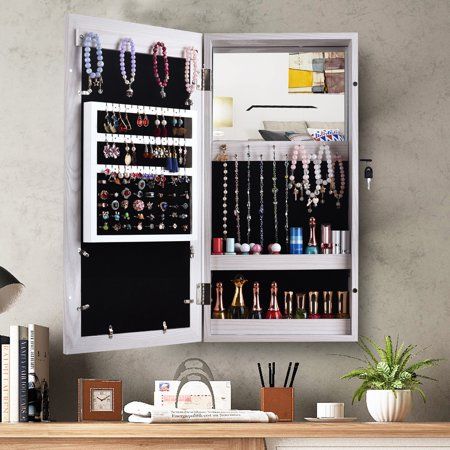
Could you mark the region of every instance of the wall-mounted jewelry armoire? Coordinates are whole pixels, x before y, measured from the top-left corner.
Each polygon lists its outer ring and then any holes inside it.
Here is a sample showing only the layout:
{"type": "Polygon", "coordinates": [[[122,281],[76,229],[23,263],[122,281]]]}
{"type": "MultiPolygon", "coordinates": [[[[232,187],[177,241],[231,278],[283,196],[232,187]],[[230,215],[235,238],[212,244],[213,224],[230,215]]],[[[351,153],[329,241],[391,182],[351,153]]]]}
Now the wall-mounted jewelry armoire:
{"type": "Polygon", "coordinates": [[[66,27],[65,102],[64,352],[68,354],[197,342],[289,342],[356,341],[358,333],[358,71],[357,33],[229,34],[203,34],[69,14],[66,27]]]}

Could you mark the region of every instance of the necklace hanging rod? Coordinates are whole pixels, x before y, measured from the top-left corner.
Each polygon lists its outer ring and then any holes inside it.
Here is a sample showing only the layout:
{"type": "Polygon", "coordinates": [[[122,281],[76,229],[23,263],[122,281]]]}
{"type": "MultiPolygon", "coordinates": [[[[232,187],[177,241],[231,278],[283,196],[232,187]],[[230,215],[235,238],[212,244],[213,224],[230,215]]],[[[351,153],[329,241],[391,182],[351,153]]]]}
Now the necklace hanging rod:
{"type": "Polygon", "coordinates": [[[90,103],[94,103],[97,111],[121,112],[126,113],[130,113],[139,114],[137,113],[152,115],[160,115],[175,116],[192,117],[196,113],[192,110],[158,107],[147,105],[125,104],[112,103],[108,102],[88,102],[90,103]]]}
{"type": "MultiPolygon", "coordinates": [[[[250,161],[266,161],[273,161],[274,147],[274,142],[269,141],[245,143],[241,142],[226,141],[227,148],[229,152],[237,156],[237,160],[243,162],[248,160],[247,152],[250,152],[250,161]]],[[[329,145],[331,153],[339,153],[344,161],[348,160],[348,142],[297,142],[293,141],[285,142],[284,141],[278,142],[277,140],[275,150],[275,160],[285,162],[286,154],[290,155],[296,145],[303,144],[306,150],[311,152],[319,149],[320,145],[325,144],[329,145]]],[[[220,153],[220,145],[225,143],[222,141],[214,141],[212,148],[212,153],[211,158],[213,162],[220,153]]]]}

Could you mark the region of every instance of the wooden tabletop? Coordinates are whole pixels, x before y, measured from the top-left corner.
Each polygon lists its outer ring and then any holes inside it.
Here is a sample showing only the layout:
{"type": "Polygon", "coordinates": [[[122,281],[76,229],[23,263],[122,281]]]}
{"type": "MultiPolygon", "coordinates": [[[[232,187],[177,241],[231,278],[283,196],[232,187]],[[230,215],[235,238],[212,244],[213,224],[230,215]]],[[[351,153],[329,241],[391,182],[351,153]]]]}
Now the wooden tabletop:
{"type": "Polygon", "coordinates": [[[354,437],[380,438],[395,437],[422,437],[435,438],[450,437],[450,422],[412,423],[377,423],[373,422],[365,423],[360,422],[346,423],[271,423],[267,424],[255,423],[167,424],[137,424],[112,422],[56,423],[20,423],[14,424],[0,423],[0,438],[31,438],[35,439],[54,438],[95,438],[99,437],[144,439],[153,438],[223,438],[276,438],[319,437],[337,438],[354,437]]]}

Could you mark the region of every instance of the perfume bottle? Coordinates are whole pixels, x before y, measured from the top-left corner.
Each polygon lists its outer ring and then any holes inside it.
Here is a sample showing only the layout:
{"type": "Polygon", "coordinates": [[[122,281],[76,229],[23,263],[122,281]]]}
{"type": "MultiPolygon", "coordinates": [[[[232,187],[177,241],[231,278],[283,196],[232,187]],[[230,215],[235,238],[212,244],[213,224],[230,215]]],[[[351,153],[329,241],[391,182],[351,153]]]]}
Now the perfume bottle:
{"type": "Polygon", "coordinates": [[[300,292],[301,293],[296,293],[296,307],[295,318],[298,319],[307,319],[308,317],[307,311],[306,308],[306,293],[300,292]]]}
{"type": "Polygon", "coordinates": [[[345,319],[350,318],[349,309],[348,291],[339,291],[337,292],[338,302],[338,312],[336,315],[337,318],[341,318],[345,319]]]}
{"type": "Polygon", "coordinates": [[[331,225],[329,224],[322,224],[321,227],[321,253],[324,254],[332,254],[333,250],[331,225]]]}
{"type": "Polygon", "coordinates": [[[294,318],[293,313],[293,292],[291,291],[285,291],[284,294],[284,312],[283,319],[292,319],[294,318]]]}
{"type": "Polygon", "coordinates": [[[323,313],[322,318],[328,318],[326,319],[334,318],[332,303],[333,297],[333,291],[323,291],[323,313]]]}
{"type": "Polygon", "coordinates": [[[319,292],[317,291],[312,291],[310,292],[309,293],[309,310],[310,312],[308,318],[311,319],[320,319],[321,317],[319,313],[319,292]]]}
{"type": "Polygon", "coordinates": [[[278,305],[277,297],[278,289],[277,283],[275,281],[271,283],[271,289],[270,304],[266,314],[266,319],[281,319],[282,315],[278,305]]]}
{"type": "Polygon", "coordinates": [[[229,319],[246,319],[248,316],[248,310],[245,304],[242,291],[243,285],[248,281],[241,275],[237,275],[232,281],[235,286],[235,291],[232,303],[229,309],[229,319]]]}
{"type": "Polygon", "coordinates": [[[312,216],[309,220],[309,240],[306,249],[305,253],[308,254],[317,254],[318,252],[316,237],[315,232],[316,234],[316,219],[312,216]]]}
{"type": "Polygon", "coordinates": [[[213,309],[213,313],[212,315],[213,319],[226,319],[226,311],[223,305],[223,286],[222,282],[217,282],[216,285],[216,301],[213,309]]]}
{"type": "Polygon", "coordinates": [[[263,318],[262,313],[262,309],[260,305],[259,294],[259,282],[254,282],[253,287],[253,304],[250,316],[251,319],[261,319],[263,318]]]}

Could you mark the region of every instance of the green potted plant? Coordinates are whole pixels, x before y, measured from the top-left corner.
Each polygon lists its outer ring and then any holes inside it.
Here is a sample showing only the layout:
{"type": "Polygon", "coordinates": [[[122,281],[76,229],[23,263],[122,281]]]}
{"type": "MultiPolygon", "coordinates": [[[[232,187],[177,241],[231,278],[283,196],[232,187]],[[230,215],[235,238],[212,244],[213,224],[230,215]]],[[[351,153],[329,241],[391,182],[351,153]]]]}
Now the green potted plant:
{"type": "Polygon", "coordinates": [[[364,359],[346,355],[340,355],[361,361],[364,365],[353,370],[342,376],[341,379],[351,379],[356,378],[363,381],[353,395],[352,404],[356,399],[360,401],[365,393],[367,408],[374,421],[381,422],[404,421],[411,410],[412,406],[412,391],[418,392],[424,401],[426,400],[425,394],[421,388],[422,384],[421,379],[438,381],[430,377],[418,374],[419,370],[436,365],[442,359],[425,359],[415,362],[411,361],[418,353],[412,353],[418,347],[414,345],[403,346],[405,344],[398,345],[398,337],[394,348],[391,336],[385,336],[384,349],[368,337],[361,337],[358,344],[364,353],[364,359]]]}

